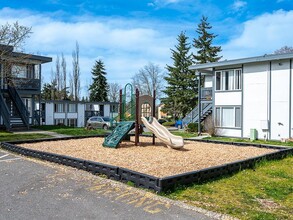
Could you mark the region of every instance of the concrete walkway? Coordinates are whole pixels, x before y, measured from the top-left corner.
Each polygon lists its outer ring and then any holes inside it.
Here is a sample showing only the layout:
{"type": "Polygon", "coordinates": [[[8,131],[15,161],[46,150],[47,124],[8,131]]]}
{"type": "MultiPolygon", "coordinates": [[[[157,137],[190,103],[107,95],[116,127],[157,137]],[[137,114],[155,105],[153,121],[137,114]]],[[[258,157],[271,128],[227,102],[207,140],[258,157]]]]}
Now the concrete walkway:
{"type": "Polygon", "coordinates": [[[59,138],[66,137],[71,137],[71,135],[60,134],[55,132],[49,131],[40,130],[34,129],[30,129],[32,130],[20,131],[15,131],[12,133],[17,134],[31,134],[29,133],[34,134],[44,134],[49,135],[53,137],[59,138]]]}
{"type": "Polygon", "coordinates": [[[46,162],[31,159],[0,150],[0,190],[1,194],[0,201],[0,219],[14,220],[17,219],[99,219],[127,220],[142,219],[150,220],[155,219],[170,220],[175,219],[193,220],[232,219],[227,216],[201,209],[168,199],[162,197],[150,192],[134,188],[121,183],[95,176],[86,172],[46,162]]]}

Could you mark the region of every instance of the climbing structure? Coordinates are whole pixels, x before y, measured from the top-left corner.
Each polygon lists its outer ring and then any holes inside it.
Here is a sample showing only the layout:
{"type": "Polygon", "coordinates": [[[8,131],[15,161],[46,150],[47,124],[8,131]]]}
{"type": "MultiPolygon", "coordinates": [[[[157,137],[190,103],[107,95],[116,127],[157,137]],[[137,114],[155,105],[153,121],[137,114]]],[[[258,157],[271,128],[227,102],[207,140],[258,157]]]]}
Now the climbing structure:
{"type": "MultiPolygon", "coordinates": [[[[139,91],[140,90],[136,89],[134,94],[132,85],[128,83],[124,89],[124,93],[120,89],[120,100],[119,117],[115,120],[119,122],[116,127],[109,136],[106,137],[102,146],[107,147],[116,148],[122,140],[124,140],[130,131],[135,127],[135,145],[139,145],[139,135],[142,122],[141,121],[141,116],[146,116],[142,114],[142,106],[149,104],[152,112],[153,117],[155,113],[155,90],[154,93],[154,97],[147,95],[139,96],[139,91]]],[[[153,135],[153,144],[155,144],[155,139],[153,135]]]]}

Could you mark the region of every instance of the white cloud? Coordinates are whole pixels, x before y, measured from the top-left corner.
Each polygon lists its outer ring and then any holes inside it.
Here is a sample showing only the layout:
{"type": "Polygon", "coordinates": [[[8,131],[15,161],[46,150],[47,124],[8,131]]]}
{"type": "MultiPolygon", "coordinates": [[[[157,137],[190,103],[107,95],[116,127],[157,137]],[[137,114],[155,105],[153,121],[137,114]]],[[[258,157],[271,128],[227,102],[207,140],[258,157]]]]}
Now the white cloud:
{"type": "Polygon", "coordinates": [[[293,46],[292,34],[293,24],[293,10],[287,11],[280,10],[272,13],[267,13],[245,22],[243,25],[243,30],[241,34],[222,46],[224,58],[232,59],[236,58],[254,56],[271,53],[283,46],[293,46]]]}
{"type": "Polygon", "coordinates": [[[243,9],[247,4],[247,2],[239,0],[235,0],[237,1],[234,1],[233,5],[231,6],[234,11],[238,11],[243,9]]]}
{"type": "MultiPolygon", "coordinates": [[[[67,59],[67,68],[71,71],[72,62],[71,55],[77,41],[79,42],[80,50],[80,62],[82,77],[82,87],[85,87],[86,82],[92,77],[90,73],[96,59],[100,58],[104,61],[108,76],[109,82],[116,82],[123,85],[131,81],[131,77],[141,68],[149,62],[157,63],[163,68],[170,60],[170,48],[174,45],[176,40],[175,36],[170,36],[157,29],[149,27],[137,21],[107,17],[107,18],[90,17],[74,18],[76,22],[64,22],[53,18],[55,16],[39,14],[35,12],[5,8],[0,11],[0,23],[13,22],[18,20],[20,24],[32,27],[33,33],[26,43],[26,52],[33,53],[38,53],[42,55],[51,56],[55,59],[57,55],[63,53],[67,59]]],[[[50,64],[45,64],[43,70],[45,81],[49,81],[51,69],[55,66],[54,61],[50,64]]]]}
{"type": "Polygon", "coordinates": [[[147,5],[151,7],[155,7],[157,8],[164,7],[171,4],[179,3],[179,2],[183,0],[155,0],[153,1],[148,3],[147,5]]]}

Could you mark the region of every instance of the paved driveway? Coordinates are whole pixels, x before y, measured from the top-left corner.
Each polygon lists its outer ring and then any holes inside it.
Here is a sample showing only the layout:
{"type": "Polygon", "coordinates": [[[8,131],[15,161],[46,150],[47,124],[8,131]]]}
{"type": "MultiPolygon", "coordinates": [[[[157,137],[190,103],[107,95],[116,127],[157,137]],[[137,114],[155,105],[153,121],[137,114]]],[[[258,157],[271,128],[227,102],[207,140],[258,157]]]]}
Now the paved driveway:
{"type": "Polygon", "coordinates": [[[196,211],[205,212],[199,209],[191,210],[189,206],[184,207],[181,203],[177,203],[161,197],[149,192],[131,187],[124,184],[92,175],[86,172],[63,166],[31,159],[12,154],[8,152],[0,150],[0,219],[106,219],[207,219],[213,219],[210,217],[220,217],[206,211],[207,216],[196,211]]]}

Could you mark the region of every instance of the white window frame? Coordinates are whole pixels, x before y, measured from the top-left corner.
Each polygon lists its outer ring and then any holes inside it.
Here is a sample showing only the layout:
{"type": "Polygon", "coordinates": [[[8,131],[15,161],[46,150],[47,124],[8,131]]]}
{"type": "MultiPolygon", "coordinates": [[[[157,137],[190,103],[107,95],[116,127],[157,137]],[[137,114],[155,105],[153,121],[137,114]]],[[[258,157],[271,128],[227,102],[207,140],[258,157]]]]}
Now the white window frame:
{"type": "Polygon", "coordinates": [[[77,127],[77,119],[75,118],[68,118],[67,121],[67,126],[72,127],[77,127]],[[73,121],[73,126],[71,126],[71,122],[73,121]]]}
{"type": "Polygon", "coordinates": [[[73,104],[72,103],[68,104],[68,112],[71,113],[76,113],[77,111],[77,104],[73,104]],[[72,110],[72,108],[70,107],[74,106],[74,110],[72,110]]]}
{"type": "Polygon", "coordinates": [[[54,108],[54,112],[57,113],[64,113],[65,111],[65,107],[64,103],[55,103],[54,106],[55,104],[54,108]]]}
{"type": "Polygon", "coordinates": [[[240,68],[236,69],[231,69],[215,71],[215,82],[216,88],[215,86],[215,91],[238,91],[242,90],[242,69],[238,69],[240,68]],[[233,76],[231,77],[229,77],[229,76],[233,70],[233,76]],[[217,88],[218,79],[219,81],[220,79],[219,85],[217,88]],[[227,79],[228,80],[228,85],[226,85],[226,81],[227,79]],[[219,79],[218,77],[217,79],[217,75],[220,75],[219,79]],[[237,74],[239,74],[239,77],[236,77],[237,74]],[[239,80],[239,83],[236,82],[238,82],[237,79],[239,80]],[[227,78],[227,74],[228,75],[228,79],[227,78]],[[239,88],[236,87],[240,86],[239,87],[239,88]],[[232,81],[231,79],[232,77],[232,81]]]}
{"type": "Polygon", "coordinates": [[[27,78],[27,66],[22,64],[13,64],[11,68],[12,75],[17,78],[27,78]]]}
{"type": "Polygon", "coordinates": [[[242,109],[241,106],[216,106],[215,109],[215,117],[214,121],[215,127],[226,128],[233,128],[240,129],[242,126],[242,121],[241,117],[242,117],[241,113],[242,109]],[[233,121],[232,126],[223,126],[223,110],[225,110],[226,109],[233,109],[233,121]],[[239,116],[239,120],[237,120],[236,119],[236,109],[237,109],[240,115],[239,116]],[[237,121],[239,122],[239,125],[237,127],[236,122],[237,121]],[[217,117],[221,116],[220,117],[220,118],[217,117]]]}

